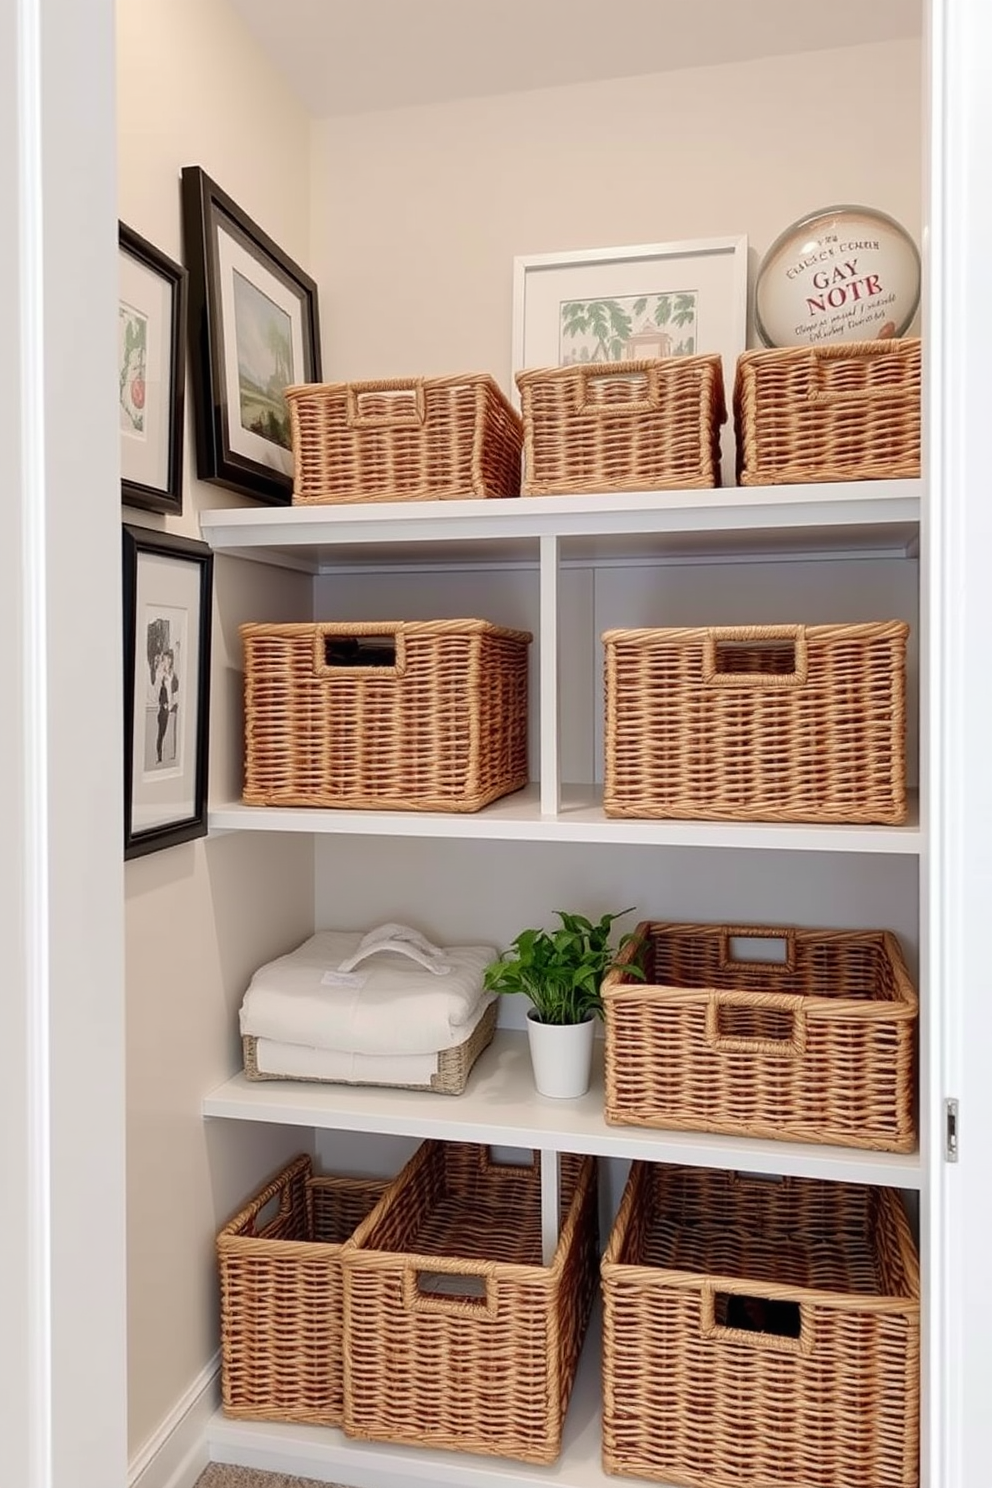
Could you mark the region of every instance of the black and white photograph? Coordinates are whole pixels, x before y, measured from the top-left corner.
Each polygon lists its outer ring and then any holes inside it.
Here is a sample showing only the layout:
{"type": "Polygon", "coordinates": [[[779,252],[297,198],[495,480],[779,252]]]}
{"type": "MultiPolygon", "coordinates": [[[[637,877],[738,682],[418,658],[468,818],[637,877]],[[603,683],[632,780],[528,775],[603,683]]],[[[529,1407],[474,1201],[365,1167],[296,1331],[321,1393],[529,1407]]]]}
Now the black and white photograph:
{"type": "Polygon", "coordinates": [[[212,580],[212,553],[205,543],[125,525],[123,532],[125,699],[125,859],[205,835],[212,580]]]}

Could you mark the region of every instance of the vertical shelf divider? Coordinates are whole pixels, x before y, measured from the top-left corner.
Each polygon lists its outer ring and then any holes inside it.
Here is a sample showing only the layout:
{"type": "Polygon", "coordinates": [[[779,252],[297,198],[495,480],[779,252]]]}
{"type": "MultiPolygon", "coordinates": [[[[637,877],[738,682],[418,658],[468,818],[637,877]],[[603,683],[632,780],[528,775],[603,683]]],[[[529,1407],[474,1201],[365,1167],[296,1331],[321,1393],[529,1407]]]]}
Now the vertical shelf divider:
{"type": "Polygon", "coordinates": [[[558,1151],[542,1149],[540,1153],[541,1171],[541,1207],[542,1261],[545,1266],[551,1266],[558,1243],[560,1202],[558,1151]]]}
{"type": "Polygon", "coordinates": [[[540,733],[540,789],[541,815],[554,817],[559,813],[561,801],[559,720],[559,538],[555,535],[541,535],[540,540],[540,662],[539,681],[540,703],[539,713],[540,733]]]}

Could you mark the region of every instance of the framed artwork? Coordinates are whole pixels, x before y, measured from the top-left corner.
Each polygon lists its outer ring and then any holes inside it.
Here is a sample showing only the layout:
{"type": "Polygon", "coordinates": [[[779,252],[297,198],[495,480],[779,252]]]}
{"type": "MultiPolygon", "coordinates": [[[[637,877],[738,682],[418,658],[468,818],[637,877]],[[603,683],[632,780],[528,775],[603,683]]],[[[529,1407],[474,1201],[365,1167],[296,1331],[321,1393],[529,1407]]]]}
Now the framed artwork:
{"type": "MultiPolygon", "coordinates": [[[[737,359],[746,347],[747,299],[747,237],[742,236],[516,257],[514,263],[512,373],[525,369],[700,354],[721,354],[727,405],[732,395],[737,359]]],[[[735,467],[733,431],[728,423],[723,432],[722,469],[732,473],[735,467]]]]}
{"type": "Polygon", "coordinates": [[[123,223],[119,223],[119,318],[118,325],[119,403],[122,504],[158,512],[181,514],[186,333],[187,271],[123,223]]]}
{"type": "Polygon", "coordinates": [[[123,533],[125,765],[124,857],[128,859],[206,835],[207,769],[213,554],[202,542],[124,524],[123,533]]]}
{"type": "Polygon", "coordinates": [[[185,255],[189,273],[189,327],[198,477],[269,504],[290,504],[294,472],[289,417],[283,393],[286,386],[321,380],[316,284],[197,166],[182,169],[182,202],[185,255]]]}

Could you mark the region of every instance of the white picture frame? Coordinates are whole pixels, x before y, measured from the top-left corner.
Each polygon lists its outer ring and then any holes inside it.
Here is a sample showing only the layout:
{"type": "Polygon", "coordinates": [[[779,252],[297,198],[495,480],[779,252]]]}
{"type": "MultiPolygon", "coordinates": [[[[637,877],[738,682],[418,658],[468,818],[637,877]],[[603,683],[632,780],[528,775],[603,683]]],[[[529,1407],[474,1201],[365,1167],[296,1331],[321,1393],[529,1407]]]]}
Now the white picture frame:
{"type": "MultiPolygon", "coordinates": [[[[729,415],[738,356],[746,349],[748,294],[748,247],[746,235],[516,256],[514,260],[511,387],[518,407],[517,371],[566,365],[573,361],[620,361],[667,355],[720,354],[729,415]]],[[[724,484],[734,484],[735,450],[732,417],[728,417],[721,439],[721,465],[724,484]]]]}

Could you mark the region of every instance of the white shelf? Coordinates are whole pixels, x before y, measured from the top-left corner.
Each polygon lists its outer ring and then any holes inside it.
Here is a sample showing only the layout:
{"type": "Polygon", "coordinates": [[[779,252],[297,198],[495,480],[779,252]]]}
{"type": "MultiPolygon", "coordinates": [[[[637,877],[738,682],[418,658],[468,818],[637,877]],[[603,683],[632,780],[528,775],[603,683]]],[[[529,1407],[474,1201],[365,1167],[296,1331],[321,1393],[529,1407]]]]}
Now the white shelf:
{"type": "Polygon", "coordinates": [[[619,1478],[605,1474],[601,1461],[601,1325],[597,1306],[590,1324],[564,1426],[561,1455],[553,1465],[540,1467],[500,1457],[354,1441],[335,1428],[287,1424],[234,1421],[217,1411],[207,1427],[207,1445],[211,1461],[303,1476],[321,1482],[346,1482],[356,1488],[410,1488],[414,1485],[462,1488],[543,1488],[616,1488],[619,1478]]]}
{"type": "Polygon", "coordinates": [[[562,561],[762,554],[797,555],[824,551],[906,555],[914,552],[919,526],[921,481],[905,480],[791,486],[466,501],[408,502],[308,507],[209,510],[200,513],[202,535],[215,551],[315,573],[332,571],[344,562],[382,567],[399,564],[536,561],[537,542],[543,535],[562,539],[562,561]]]}
{"type": "Polygon", "coordinates": [[[922,841],[916,799],[911,799],[909,821],[903,826],[850,825],[609,819],[602,813],[601,789],[589,786],[564,786],[560,810],[555,816],[542,815],[539,788],[533,784],[475,813],[430,813],[414,811],[335,810],[324,808],[258,807],[235,803],[213,805],[208,814],[209,831],[266,831],[377,836],[656,846],[919,855],[922,841]]]}
{"type": "Polygon", "coordinates": [[[585,1153],[625,1159],[637,1158],[697,1166],[858,1182],[909,1190],[921,1187],[921,1166],[918,1154],[892,1154],[800,1143],[607,1125],[603,1115],[605,1096],[602,1041],[598,1041],[596,1067],[590,1092],[579,1100],[559,1101],[535,1093],[525,1033],[501,1028],[472,1070],[465,1093],[457,1097],[415,1091],[277,1081],[256,1082],[238,1074],[205,1097],[202,1112],[209,1117],[305,1127],[585,1153]]]}

